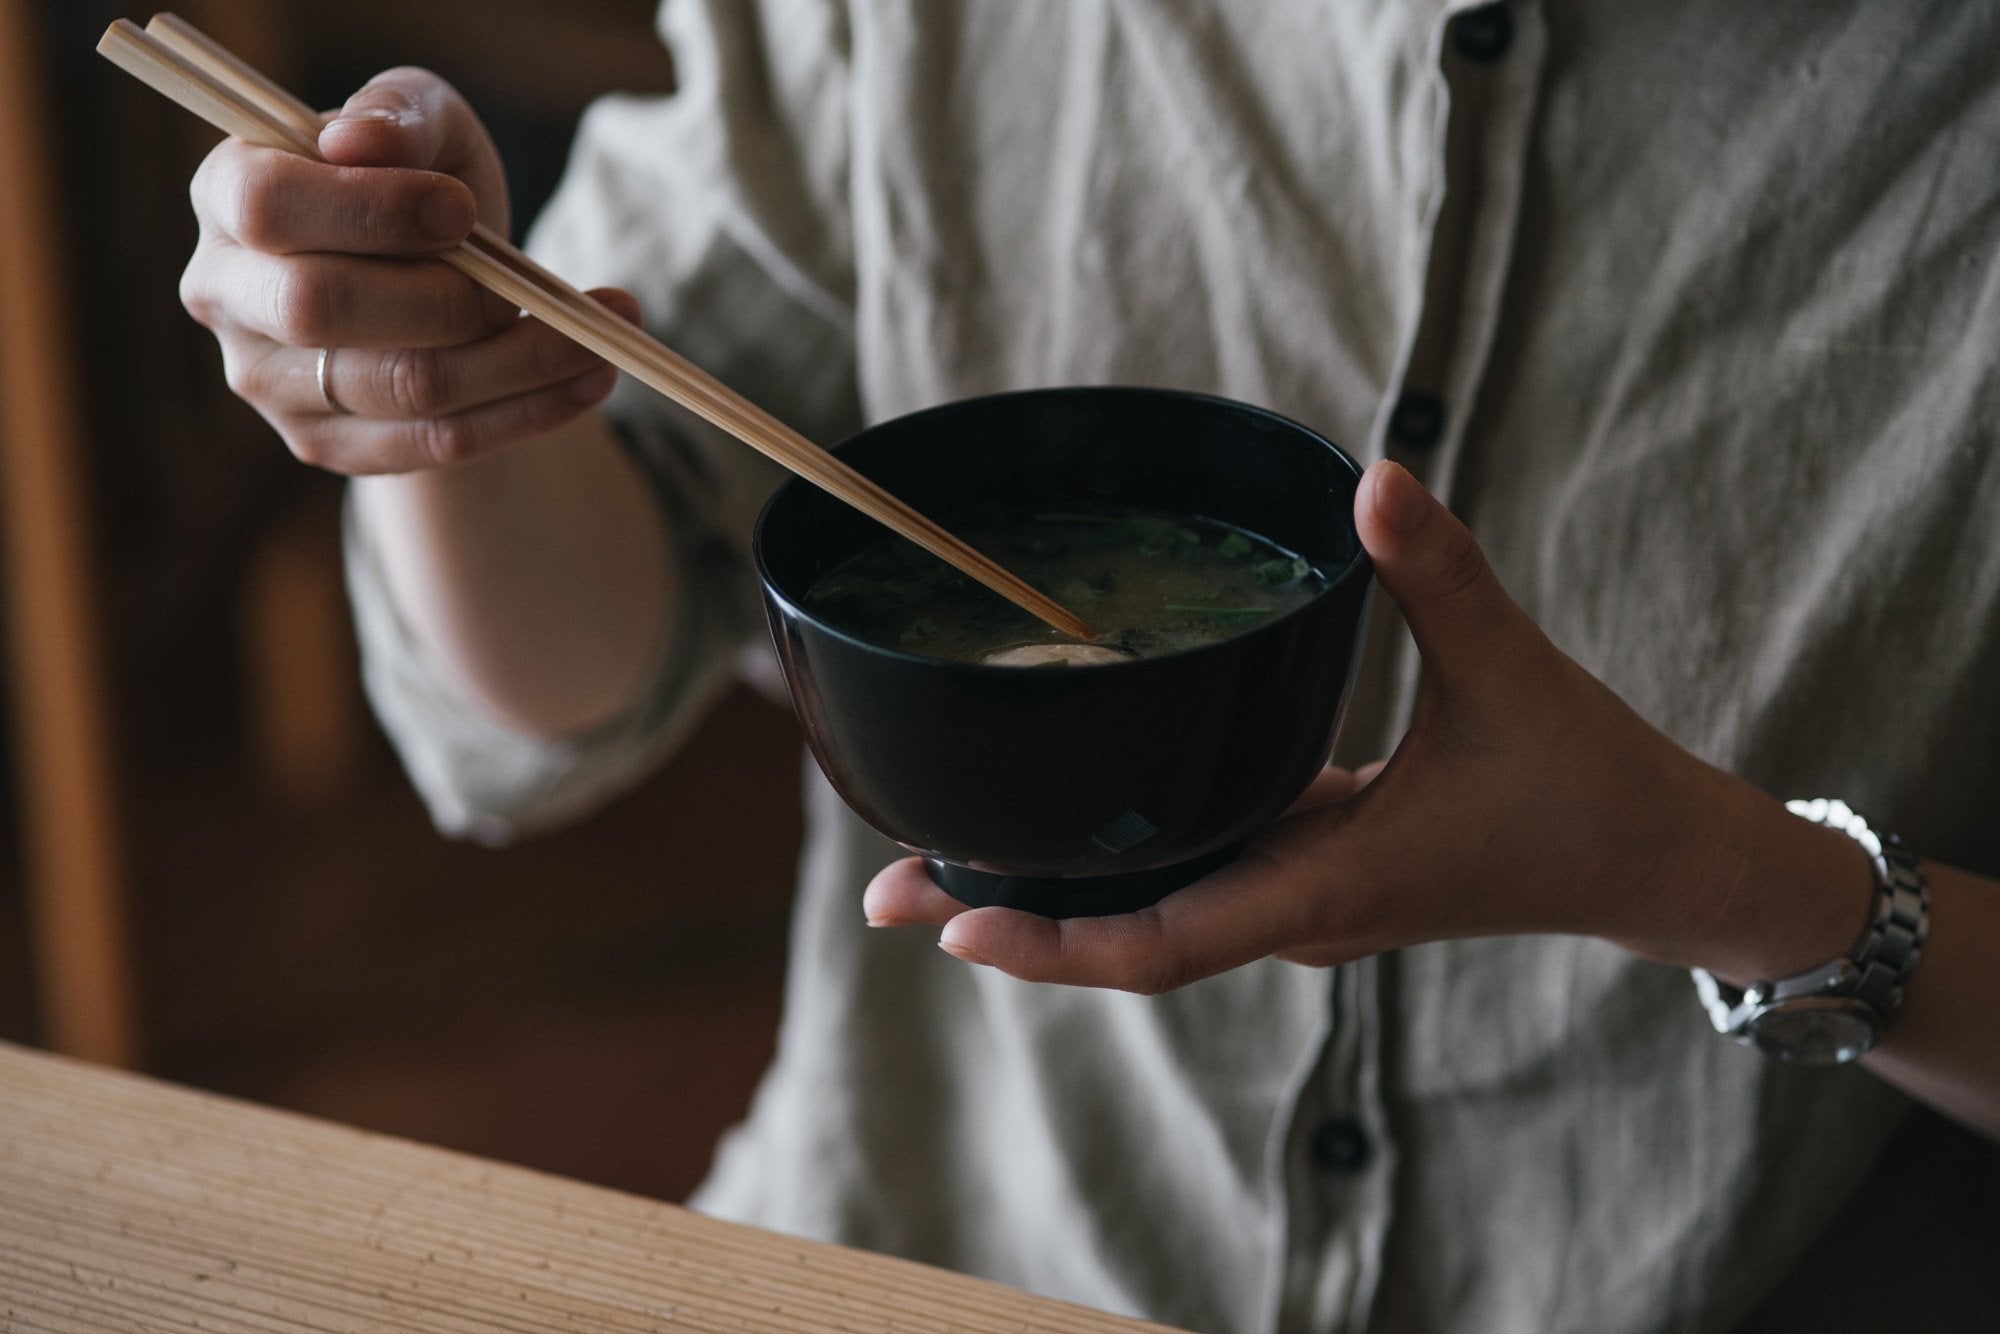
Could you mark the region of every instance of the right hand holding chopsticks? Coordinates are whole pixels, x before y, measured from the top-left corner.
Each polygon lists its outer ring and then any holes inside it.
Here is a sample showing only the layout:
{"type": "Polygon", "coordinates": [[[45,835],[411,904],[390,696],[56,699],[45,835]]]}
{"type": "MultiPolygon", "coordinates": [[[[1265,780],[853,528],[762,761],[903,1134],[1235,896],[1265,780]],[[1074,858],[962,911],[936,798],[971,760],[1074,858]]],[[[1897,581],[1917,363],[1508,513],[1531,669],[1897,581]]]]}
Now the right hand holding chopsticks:
{"type": "MultiPolygon", "coordinates": [[[[231,138],[215,148],[197,173],[191,190],[201,236],[180,285],[184,305],[221,343],[229,386],[269,420],[295,455],[311,464],[351,475],[408,471],[477,459],[508,443],[549,432],[609,395],[616,373],[599,356],[519,311],[443,262],[419,262],[464,240],[477,220],[504,236],[508,219],[503,167],[485,129],[457,91],[427,71],[403,67],[375,77],[324,123],[317,144],[325,163],[231,138]]],[[[620,315],[637,322],[637,302],[622,290],[600,289],[593,294],[620,315]]]]}
{"type": "MultiPolygon", "coordinates": [[[[481,222],[456,246],[389,244],[377,233],[396,231],[385,211],[360,194],[358,215],[367,265],[321,264],[271,201],[270,162],[254,157],[216,167],[220,179],[195,193],[216,203],[204,219],[204,252],[210,235],[230,243],[197,255],[184,284],[189,308],[224,335],[225,352],[241,349],[229,373],[306,460],[348,473],[415,472],[486,456],[501,442],[533,435],[560,444],[552,430],[607,394],[615,377],[517,330],[450,305],[415,321],[426,340],[403,337],[373,304],[394,256],[437,252],[452,267],[585,346],[679,405],[937,555],[1075,640],[1093,639],[1089,624],[638,328],[631,297],[610,291],[611,303],[578,292],[481,222]],[[331,359],[340,345],[391,352],[368,383],[390,415],[359,429],[331,359]],[[316,405],[302,398],[299,358],[273,353],[273,346],[311,349],[316,405]],[[217,253],[239,261],[251,251],[281,261],[272,266],[211,265],[217,253]]],[[[484,158],[498,181],[498,161],[472,113],[431,75],[396,70],[371,82],[386,113],[337,129],[183,20],[160,13],[144,28],[115,19],[97,47],[110,60],[227,133],[318,162],[339,191],[356,170],[430,172],[444,166],[452,144],[465,148],[461,167],[484,158]],[[354,134],[362,144],[332,156],[322,143],[354,134]]],[[[406,304],[411,292],[386,292],[406,304]]]]}

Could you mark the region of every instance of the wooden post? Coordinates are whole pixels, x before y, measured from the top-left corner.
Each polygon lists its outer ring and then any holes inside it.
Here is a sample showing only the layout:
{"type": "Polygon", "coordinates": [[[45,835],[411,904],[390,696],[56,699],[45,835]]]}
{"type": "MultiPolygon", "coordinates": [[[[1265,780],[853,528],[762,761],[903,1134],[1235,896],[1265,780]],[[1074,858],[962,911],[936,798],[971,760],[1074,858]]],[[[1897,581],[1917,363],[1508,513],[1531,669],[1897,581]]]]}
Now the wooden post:
{"type": "Polygon", "coordinates": [[[50,161],[48,110],[29,0],[0,0],[0,220],[0,530],[4,530],[6,601],[31,941],[41,1018],[47,1041],[58,1050],[107,1064],[132,1065],[138,1057],[119,823],[116,812],[103,652],[96,620],[87,515],[80,476],[86,441],[81,425],[69,306],[60,282],[66,270],[58,228],[60,205],[50,161]]]}

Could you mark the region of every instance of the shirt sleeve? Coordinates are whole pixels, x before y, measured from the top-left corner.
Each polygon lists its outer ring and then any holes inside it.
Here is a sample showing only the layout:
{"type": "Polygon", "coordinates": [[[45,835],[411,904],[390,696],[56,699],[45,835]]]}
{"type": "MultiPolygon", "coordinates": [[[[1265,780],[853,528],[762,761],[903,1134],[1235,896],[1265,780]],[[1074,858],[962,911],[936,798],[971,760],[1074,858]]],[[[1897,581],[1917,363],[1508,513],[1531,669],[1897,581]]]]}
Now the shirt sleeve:
{"type": "MultiPolygon", "coordinates": [[[[859,428],[853,347],[853,275],[847,209],[847,34],[843,9],[831,0],[667,0],[659,24],[675,60],[679,87],[670,97],[606,97],[586,112],[559,190],[530,233],[529,250],[580,289],[612,284],[635,292],[653,335],[817,442],[830,444],[859,428]]],[[[587,735],[552,741],[519,734],[492,717],[431,660],[391,600],[363,528],[349,516],[345,553],[368,697],[435,822],[443,831],[495,844],[585,813],[645,775],[688,733],[765,633],[748,547],[756,513],[783,472],[763,457],[624,376],[603,410],[649,478],[665,515],[683,590],[679,622],[639,704],[587,735]]]]}

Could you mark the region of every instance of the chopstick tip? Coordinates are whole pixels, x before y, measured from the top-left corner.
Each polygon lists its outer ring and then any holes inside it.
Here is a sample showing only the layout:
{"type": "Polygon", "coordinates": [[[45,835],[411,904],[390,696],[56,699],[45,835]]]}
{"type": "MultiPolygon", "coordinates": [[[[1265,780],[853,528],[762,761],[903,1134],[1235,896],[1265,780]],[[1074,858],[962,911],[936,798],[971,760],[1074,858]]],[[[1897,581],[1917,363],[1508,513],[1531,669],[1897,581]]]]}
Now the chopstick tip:
{"type": "Polygon", "coordinates": [[[101,53],[105,52],[107,47],[122,41],[128,41],[143,38],[143,30],[131,20],[123,17],[113,20],[107,28],[94,49],[101,53]]]}

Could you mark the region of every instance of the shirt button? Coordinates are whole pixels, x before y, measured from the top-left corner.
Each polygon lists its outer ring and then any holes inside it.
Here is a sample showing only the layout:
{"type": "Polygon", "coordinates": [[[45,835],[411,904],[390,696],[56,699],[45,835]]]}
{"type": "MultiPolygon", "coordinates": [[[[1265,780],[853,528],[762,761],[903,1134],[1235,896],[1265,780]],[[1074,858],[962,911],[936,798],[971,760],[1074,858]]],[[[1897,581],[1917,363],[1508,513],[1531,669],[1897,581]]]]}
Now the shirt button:
{"type": "Polygon", "coordinates": [[[1372,1143],[1366,1129],[1358,1119],[1348,1116],[1333,1116],[1322,1121],[1313,1129],[1308,1144],[1309,1158],[1319,1170],[1330,1175],[1350,1175],[1360,1171],[1367,1165],[1372,1155],[1372,1143]]]}
{"type": "Polygon", "coordinates": [[[1448,25],[1448,37],[1457,53],[1468,61],[1485,64],[1499,60],[1509,48],[1514,34],[1514,23],[1508,7],[1503,1],[1464,11],[1451,19],[1448,25]]]}
{"type": "Polygon", "coordinates": [[[1440,396],[1421,390],[1407,390],[1400,397],[1392,410],[1387,426],[1388,437],[1391,442],[1407,449],[1425,449],[1437,443],[1443,432],[1445,421],[1445,406],[1440,396]]]}

